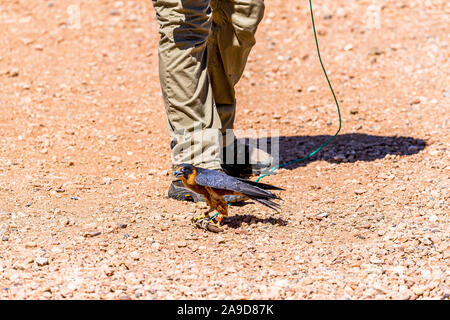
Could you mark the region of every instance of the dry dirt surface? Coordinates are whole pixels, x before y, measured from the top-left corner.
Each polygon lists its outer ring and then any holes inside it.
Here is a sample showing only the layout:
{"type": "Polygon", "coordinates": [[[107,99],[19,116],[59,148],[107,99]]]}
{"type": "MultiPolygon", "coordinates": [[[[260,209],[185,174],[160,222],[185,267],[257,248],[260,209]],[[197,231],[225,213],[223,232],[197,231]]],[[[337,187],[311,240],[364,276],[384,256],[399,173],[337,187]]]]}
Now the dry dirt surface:
{"type": "MultiPolygon", "coordinates": [[[[215,234],[191,227],[190,219],[206,208],[205,204],[186,203],[168,199],[170,155],[158,74],[157,52],[158,32],[151,1],[17,0],[0,3],[0,299],[425,299],[449,299],[449,207],[450,3],[445,0],[355,1],[313,0],[322,55],[342,108],[343,126],[339,137],[309,161],[282,169],[262,180],[287,189],[278,193],[284,200],[279,215],[255,203],[232,207],[223,233],[215,234]]],[[[316,55],[308,1],[270,0],[243,78],[238,85],[238,110],[236,128],[243,130],[272,130],[279,133],[281,161],[289,161],[311,152],[338,129],[336,109],[316,55]]]]}

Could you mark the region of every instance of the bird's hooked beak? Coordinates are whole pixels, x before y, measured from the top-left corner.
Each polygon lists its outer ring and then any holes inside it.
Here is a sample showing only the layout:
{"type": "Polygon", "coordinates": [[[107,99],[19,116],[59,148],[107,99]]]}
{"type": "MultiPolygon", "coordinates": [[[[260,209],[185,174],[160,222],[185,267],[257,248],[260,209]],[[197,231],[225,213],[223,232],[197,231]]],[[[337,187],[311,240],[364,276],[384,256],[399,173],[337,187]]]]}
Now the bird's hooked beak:
{"type": "Polygon", "coordinates": [[[174,172],[175,177],[179,177],[183,176],[183,174],[179,169],[174,172]]]}

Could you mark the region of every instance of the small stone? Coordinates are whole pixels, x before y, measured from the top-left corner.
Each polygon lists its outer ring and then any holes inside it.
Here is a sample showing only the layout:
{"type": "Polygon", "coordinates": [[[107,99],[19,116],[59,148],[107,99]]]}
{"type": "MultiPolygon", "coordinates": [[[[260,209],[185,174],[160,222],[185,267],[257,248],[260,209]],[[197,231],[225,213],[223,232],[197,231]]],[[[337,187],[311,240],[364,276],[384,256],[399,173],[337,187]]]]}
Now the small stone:
{"type": "Polygon", "coordinates": [[[135,251],[134,251],[130,253],[130,257],[135,260],[139,260],[140,258],[139,252],[135,251]]]}
{"type": "Polygon", "coordinates": [[[323,212],[321,213],[320,213],[315,216],[317,218],[315,219],[322,220],[324,218],[328,217],[329,215],[329,213],[327,212],[323,212]]]}
{"type": "Polygon", "coordinates": [[[112,179],[108,177],[104,177],[106,178],[103,178],[101,185],[107,185],[111,184],[112,180],[112,179]]]}
{"type": "Polygon", "coordinates": [[[376,264],[382,264],[384,261],[380,259],[375,255],[372,255],[369,260],[371,262],[369,263],[376,264]]]}
{"type": "Polygon", "coordinates": [[[109,277],[113,275],[114,275],[115,270],[113,268],[107,267],[109,268],[105,268],[104,271],[105,275],[109,277]]]}
{"type": "Polygon", "coordinates": [[[157,242],[153,242],[151,246],[153,250],[159,250],[160,246],[161,245],[157,242]]]}
{"type": "Polygon", "coordinates": [[[373,55],[378,56],[384,54],[385,52],[381,49],[377,47],[373,47],[373,49],[372,47],[369,53],[369,55],[373,55]]]}
{"type": "Polygon", "coordinates": [[[349,51],[353,49],[353,45],[351,44],[347,44],[344,48],[345,51],[349,51]]]}
{"type": "Polygon", "coordinates": [[[168,170],[162,170],[161,172],[160,170],[157,174],[157,175],[162,176],[167,176],[169,174],[168,170]]]}
{"type": "Polygon", "coordinates": [[[32,86],[28,83],[24,82],[20,83],[19,82],[18,86],[23,89],[25,90],[29,90],[31,87],[32,86]]]}
{"type": "Polygon", "coordinates": [[[415,295],[419,296],[423,295],[423,294],[425,290],[423,287],[416,287],[411,290],[413,291],[415,295]]]}
{"type": "Polygon", "coordinates": [[[47,258],[39,257],[35,259],[35,263],[39,266],[44,266],[49,264],[49,260],[47,258]]]}
{"type": "Polygon", "coordinates": [[[410,298],[413,294],[411,290],[402,290],[404,291],[400,292],[398,296],[394,296],[394,299],[401,300],[409,300],[410,298]]]}
{"type": "Polygon", "coordinates": [[[181,248],[186,247],[187,247],[187,242],[185,241],[181,241],[177,243],[177,247],[181,248]]]}
{"type": "Polygon", "coordinates": [[[25,247],[28,248],[33,248],[37,247],[37,244],[34,242],[27,242],[26,244],[25,242],[25,247]]]}
{"type": "Polygon", "coordinates": [[[3,236],[2,239],[2,241],[8,241],[9,239],[9,237],[7,236],[3,236]]]}
{"type": "Polygon", "coordinates": [[[111,159],[112,161],[120,164],[122,161],[122,159],[120,157],[116,156],[112,156],[111,159]]]}
{"type": "Polygon", "coordinates": [[[367,191],[363,189],[358,189],[354,191],[356,193],[354,194],[360,195],[366,193],[367,191]]]}
{"type": "Polygon", "coordinates": [[[91,232],[86,232],[84,235],[84,237],[88,238],[97,236],[101,234],[101,232],[99,231],[89,231],[91,232]]]}
{"type": "Polygon", "coordinates": [[[15,68],[10,70],[6,73],[8,73],[10,77],[18,77],[19,75],[19,69],[15,68]]]}

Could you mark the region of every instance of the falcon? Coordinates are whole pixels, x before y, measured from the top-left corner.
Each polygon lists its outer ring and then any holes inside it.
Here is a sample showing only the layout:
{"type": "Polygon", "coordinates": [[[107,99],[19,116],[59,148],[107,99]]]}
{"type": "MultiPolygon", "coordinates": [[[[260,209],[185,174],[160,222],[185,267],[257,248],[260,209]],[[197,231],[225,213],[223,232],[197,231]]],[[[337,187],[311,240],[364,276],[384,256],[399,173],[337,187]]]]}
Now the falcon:
{"type": "Polygon", "coordinates": [[[239,195],[253,200],[275,211],[279,212],[281,206],[271,200],[276,199],[282,200],[278,196],[267,190],[283,190],[283,189],[267,184],[252,181],[233,177],[226,174],[224,172],[196,167],[190,164],[180,164],[174,173],[175,177],[182,181],[185,187],[203,196],[210,208],[202,215],[193,219],[193,223],[210,231],[221,232],[220,225],[224,217],[228,217],[228,205],[224,198],[225,195],[239,195]],[[217,222],[213,223],[208,214],[216,210],[218,213],[217,222]]]}

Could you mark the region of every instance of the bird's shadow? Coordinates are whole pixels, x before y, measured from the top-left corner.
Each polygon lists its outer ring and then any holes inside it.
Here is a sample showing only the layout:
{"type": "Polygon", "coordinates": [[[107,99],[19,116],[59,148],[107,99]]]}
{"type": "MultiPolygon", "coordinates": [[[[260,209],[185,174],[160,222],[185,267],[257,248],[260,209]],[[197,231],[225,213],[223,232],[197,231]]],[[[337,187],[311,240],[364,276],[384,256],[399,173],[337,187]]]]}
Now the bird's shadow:
{"type": "MultiPolygon", "coordinates": [[[[291,170],[304,166],[312,162],[322,160],[334,163],[352,163],[358,161],[362,161],[369,162],[384,158],[389,155],[393,155],[408,156],[416,154],[426,148],[426,141],[417,138],[400,136],[379,136],[360,133],[340,134],[321,150],[306,160],[297,162],[285,168],[291,170]]],[[[316,136],[283,136],[253,139],[245,138],[246,141],[258,147],[267,145],[267,150],[275,160],[276,164],[284,164],[305,157],[331,138],[329,135],[320,135],[316,136]]]]}
{"type": "Polygon", "coordinates": [[[227,217],[223,219],[222,223],[230,228],[235,229],[236,229],[240,228],[243,223],[245,223],[249,225],[259,223],[277,225],[281,226],[285,226],[287,225],[287,221],[286,221],[281,218],[275,218],[271,217],[265,218],[259,218],[253,215],[235,215],[233,216],[227,217]]]}

